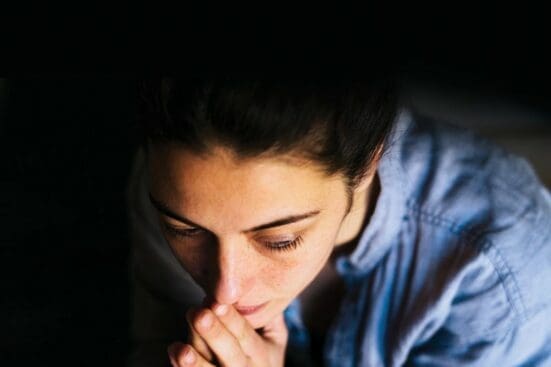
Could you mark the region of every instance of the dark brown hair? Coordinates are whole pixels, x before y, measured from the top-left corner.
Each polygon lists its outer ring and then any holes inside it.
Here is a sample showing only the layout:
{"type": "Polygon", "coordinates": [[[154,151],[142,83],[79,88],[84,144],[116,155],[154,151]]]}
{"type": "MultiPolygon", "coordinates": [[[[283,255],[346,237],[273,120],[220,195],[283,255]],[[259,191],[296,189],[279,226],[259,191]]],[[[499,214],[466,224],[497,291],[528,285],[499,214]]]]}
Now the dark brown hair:
{"type": "Polygon", "coordinates": [[[319,164],[328,174],[341,173],[347,178],[350,186],[354,186],[364,175],[377,156],[392,128],[396,113],[397,101],[395,89],[391,79],[378,77],[360,81],[338,80],[299,80],[236,78],[218,78],[192,79],[183,80],[171,78],[145,81],[141,84],[138,121],[139,134],[142,143],[149,141],[156,143],[171,141],[176,142],[195,152],[206,153],[213,144],[231,148],[239,157],[248,158],[262,154],[299,153],[303,157],[319,164]]]}

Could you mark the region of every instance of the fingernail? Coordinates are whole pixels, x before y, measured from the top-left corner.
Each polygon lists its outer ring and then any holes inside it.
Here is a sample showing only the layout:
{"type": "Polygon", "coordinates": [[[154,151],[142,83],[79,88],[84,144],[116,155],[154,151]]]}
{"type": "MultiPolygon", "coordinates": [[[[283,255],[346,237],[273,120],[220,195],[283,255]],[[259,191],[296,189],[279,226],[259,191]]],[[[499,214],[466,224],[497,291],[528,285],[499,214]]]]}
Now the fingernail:
{"type": "Polygon", "coordinates": [[[203,314],[205,315],[202,315],[199,321],[202,327],[206,329],[210,328],[213,323],[213,317],[211,314],[207,313],[203,314]]]}
{"type": "Polygon", "coordinates": [[[194,363],[196,359],[195,355],[189,346],[186,346],[186,350],[184,352],[183,360],[185,364],[192,364],[194,363]]]}
{"type": "Polygon", "coordinates": [[[224,304],[216,304],[213,310],[216,315],[221,316],[222,316],[227,313],[228,309],[228,306],[224,304]]]}

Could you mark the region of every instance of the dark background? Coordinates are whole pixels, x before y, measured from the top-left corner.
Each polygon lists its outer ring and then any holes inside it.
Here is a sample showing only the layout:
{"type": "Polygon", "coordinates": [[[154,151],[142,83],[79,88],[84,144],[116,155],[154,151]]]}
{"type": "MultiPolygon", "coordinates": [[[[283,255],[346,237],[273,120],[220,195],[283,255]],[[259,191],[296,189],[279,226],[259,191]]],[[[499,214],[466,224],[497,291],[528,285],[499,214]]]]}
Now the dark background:
{"type": "Polygon", "coordinates": [[[128,241],[123,195],[132,148],[129,131],[133,108],[131,82],[121,80],[88,78],[65,80],[35,79],[7,80],[4,84],[0,155],[0,216],[1,220],[0,253],[0,364],[4,366],[50,365],[121,366],[127,345],[128,309],[128,286],[126,276],[128,241]]]}
{"type": "Polygon", "coordinates": [[[310,13],[311,26],[305,27],[303,15],[286,22],[265,15],[245,25],[228,15],[207,17],[205,22],[186,23],[192,16],[158,22],[160,16],[155,9],[132,19],[123,8],[116,11],[122,16],[112,17],[95,8],[94,16],[54,17],[55,21],[44,21],[39,8],[31,17],[22,9],[23,19],[9,31],[21,37],[11,40],[3,58],[7,65],[0,86],[0,362],[1,366],[49,365],[122,366],[127,349],[128,305],[127,257],[129,248],[124,201],[124,191],[135,146],[131,135],[135,106],[135,80],[169,71],[188,75],[218,68],[245,71],[267,67],[282,74],[314,69],[322,74],[359,73],[374,65],[398,70],[408,92],[423,111],[461,120],[470,128],[481,128],[487,135],[512,137],[507,142],[534,158],[543,174],[549,171],[549,152],[551,79],[548,49],[548,32],[541,9],[515,6],[504,14],[501,8],[457,8],[449,4],[440,11],[389,13],[382,19],[363,10],[364,17],[349,20],[336,14],[324,19],[310,13]],[[513,105],[522,111],[515,120],[505,118],[513,105]],[[239,33],[229,32],[220,24],[239,28],[239,33]],[[77,34],[76,41],[67,41],[66,33],[77,34]],[[178,22],[182,36],[174,38],[178,22]],[[156,36],[159,29],[172,38],[156,36]],[[28,32],[29,22],[39,26],[28,32]],[[531,150],[537,136],[538,150],[531,150]],[[494,114],[480,108],[488,105],[494,114]],[[490,122],[480,127],[479,120],[490,122]]]}

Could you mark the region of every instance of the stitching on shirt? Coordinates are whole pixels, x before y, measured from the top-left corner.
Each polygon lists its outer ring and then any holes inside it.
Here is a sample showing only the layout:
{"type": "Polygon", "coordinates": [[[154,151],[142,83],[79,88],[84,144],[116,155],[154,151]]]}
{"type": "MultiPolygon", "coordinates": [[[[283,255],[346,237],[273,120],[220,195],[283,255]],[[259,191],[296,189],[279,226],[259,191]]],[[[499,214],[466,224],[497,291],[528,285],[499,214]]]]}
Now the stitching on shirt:
{"type": "Polygon", "coordinates": [[[512,271],[499,251],[490,240],[482,238],[482,231],[476,231],[469,227],[459,225],[454,221],[439,215],[436,215],[425,210],[411,199],[406,204],[411,213],[415,215],[424,222],[442,227],[448,230],[452,233],[460,237],[460,242],[463,244],[472,245],[491,262],[504,289],[506,297],[510,305],[523,322],[527,318],[527,313],[525,304],[517,282],[512,271]]]}
{"type": "Polygon", "coordinates": [[[519,316],[521,321],[527,320],[526,311],[526,307],[516,279],[507,264],[505,260],[497,248],[493,244],[490,240],[483,240],[481,243],[481,251],[497,270],[496,272],[502,285],[505,290],[505,293],[511,305],[519,316]],[[511,283],[510,290],[508,290],[509,286],[509,279],[511,283]],[[489,256],[492,251],[495,256],[489,256]],[[517,307],[517,301],[521,308],[517,307]]]}

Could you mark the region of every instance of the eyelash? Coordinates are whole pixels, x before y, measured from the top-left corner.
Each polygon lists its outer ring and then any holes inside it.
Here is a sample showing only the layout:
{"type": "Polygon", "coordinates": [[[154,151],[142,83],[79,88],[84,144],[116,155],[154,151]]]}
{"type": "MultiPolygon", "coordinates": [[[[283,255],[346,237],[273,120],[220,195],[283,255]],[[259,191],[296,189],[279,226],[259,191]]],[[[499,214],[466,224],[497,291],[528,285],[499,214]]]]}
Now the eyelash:
{"type": "Polygon", "coordinates": [[[290,251],[296,249],[302,242],[302,238],[303,237],[299,236],[294,239],[295,240],[276,242],[264,242],[264,244],[269,250],[274,251],[290,251]]]}
{"type": "MultiPolygon", "coordinates": [[[[263,243],[265,247],[271,251],[281,252],[286,251],[294,250],[301,244],[303,240],[301,236],[297,236],[294,240],[287,241],[273,242],[264,241],[263,243]]],[[[167,225],[164,225],[165,229],[170,233],[175,236],[181,238],[188,238],[193,237],[197,235],[203,231],[203,230],[197,228],[191,229],[181,230],[183,229],[177,229],[167,225]]]]}

